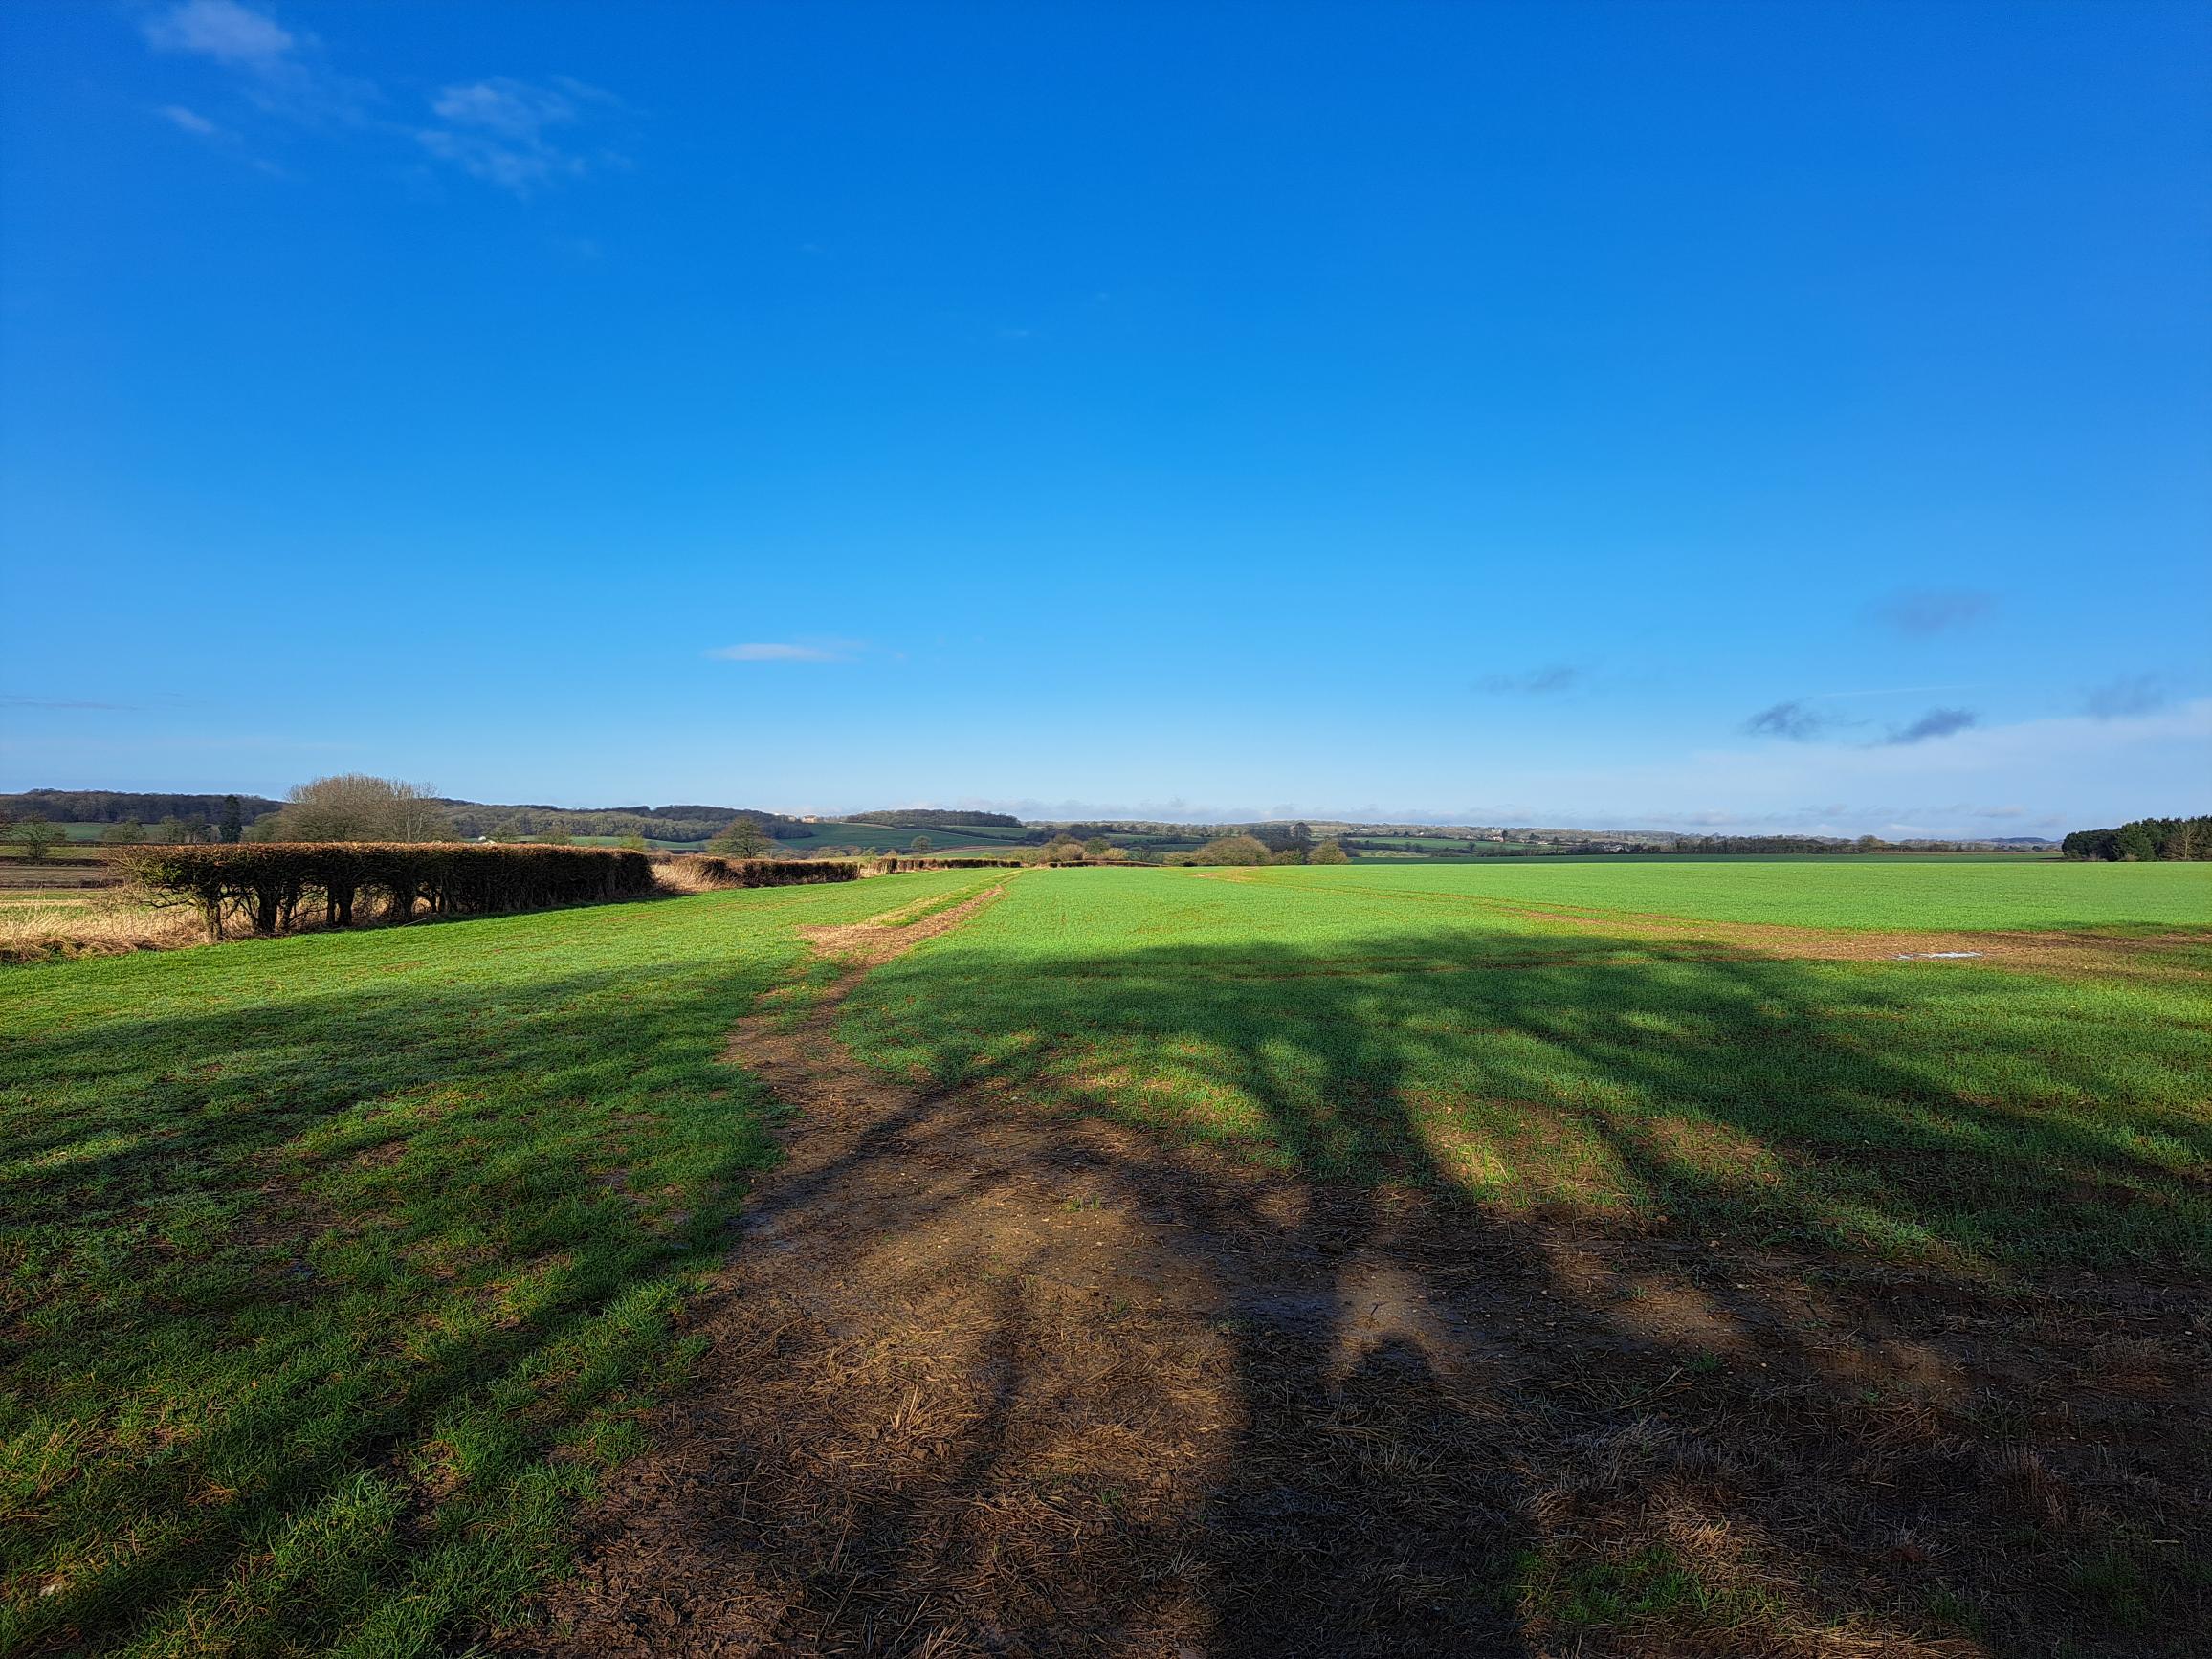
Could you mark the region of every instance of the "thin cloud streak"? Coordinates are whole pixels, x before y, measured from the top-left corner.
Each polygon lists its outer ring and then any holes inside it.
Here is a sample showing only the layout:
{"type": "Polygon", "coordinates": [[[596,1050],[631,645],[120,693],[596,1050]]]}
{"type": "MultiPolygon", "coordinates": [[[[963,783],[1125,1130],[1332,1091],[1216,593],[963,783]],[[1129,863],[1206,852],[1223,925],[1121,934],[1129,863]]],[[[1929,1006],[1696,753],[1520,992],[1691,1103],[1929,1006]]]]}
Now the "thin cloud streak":
{"type": "Polygon", "coordinates": [[[838,663],[852,661],[865,648],[863,642],[833,640],[741,643],[709,650],[705,654],[709,659],[745,663],[838,663]]]}
{"type": "Polygon", "coordinates": [[[55,710],[97,711],[126,711],[138,709],[141,705],[90,700],[56,698],[16,694],[0,694],[0,705],[14,707],[55,710]]]}
{"type": "Polygon", "coordinates": [[[1583,670],[1571,664],[1555,664],[1514,674],[1492,674],[1481,677],[1476,683],[1477,689],[1492,695],[1515,695],[1543,696],[1563,693],[1576,687],[1583,678],[1583,670]]]}
{"type": "Polygon", "coordinates": [[[1809,694],[1806,700],[1832,700],[1889,696],[1918,695],[1979,689],[1972,681],[1952,683],[1868,689],[1809,694]]]}
{"type": "Polygon", "coordinates": [[[188,107],[172,104],[158,107],[156,113],[183,131],[198,137],[209,138],[219,136],[224,130],[219,125],[188,107]]]}

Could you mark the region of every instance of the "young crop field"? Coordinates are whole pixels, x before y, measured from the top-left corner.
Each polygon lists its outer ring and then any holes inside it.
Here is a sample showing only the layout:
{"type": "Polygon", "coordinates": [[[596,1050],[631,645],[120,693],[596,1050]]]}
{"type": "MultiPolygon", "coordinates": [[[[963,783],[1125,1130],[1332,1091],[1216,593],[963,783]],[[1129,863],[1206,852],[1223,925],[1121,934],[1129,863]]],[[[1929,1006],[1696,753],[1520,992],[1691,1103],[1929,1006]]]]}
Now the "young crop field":
{"type": "Polygon", "coordinates": [[[2203,866],[1849,860],[1816,862],[1527,860],[1316,868],[952,871],[0,969],[0,1653],[871,1651],[891,1653],[2189,1654],[2212,1623],[2212,888],[2203,866]]]}

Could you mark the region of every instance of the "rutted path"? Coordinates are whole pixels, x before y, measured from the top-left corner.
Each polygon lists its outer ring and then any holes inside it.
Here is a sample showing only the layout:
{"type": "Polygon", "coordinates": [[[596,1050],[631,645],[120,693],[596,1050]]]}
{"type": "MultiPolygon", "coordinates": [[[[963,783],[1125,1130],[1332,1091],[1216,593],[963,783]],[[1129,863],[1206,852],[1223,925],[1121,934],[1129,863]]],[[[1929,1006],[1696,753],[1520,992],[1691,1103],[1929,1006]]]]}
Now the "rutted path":
{"type": "Polygon", "coordinates": [[[962,922],[999,896],[998,889],[906,926],[825,929],[813,942],[852,966],[800,1022],[755,1013],[734,1031],[730,1052],[796,1109],[783,1165],[757,1187],[733,1265],[696,1327],[710,1341],[697,1386],[654,1424],[654,1449],[615,1474],[578,1577],[516,1646],[573,1653],[1283,1652],[1308,1602],[1323,1628],[1372,1610],[1377,1650],[1393,1650],[1416,1629],[1503,1652],[1520,1651],[1494,1610],[1458,1595],[1472,1622],[1440,1626],[1422,1594],[1493,1554],[1503,1515],[1478,1500],[1484,1471],[1445,1471],[1438,1454],[1466,1408],[1452,1382],[1486,1370],[1485,1343],[1388,1250],[1365,1195],[1327,1213],[1296,1183],[1236,1165],[1172,1159],[1147,1139],[1097,1120],[1011,1116],[1002,1101],[909,1088],[852,1062],[834,1034],[841,1001],[865,970],[962,922]],[[1358,1494],[1388,1501],[1389,1571],[1354,1585],[1381,1512],[1358,1494]],[[1234,1631],[1223,1612],[1253,1591],[1289,1597],[1234,1631]],[[1379,1355],[1389,1405],[1378,1420],[1358,1400],[1379,1355]]]}
{"type": "MultiPolygon", "coordinates": [[[[1894,1573],[1903,1515],[1921,1537],[2013,1525],[2004,1473],[1958,1438],[1954,1404],[2094,1372],[2076,1308],[2013,1299],[1999,1314],[1885,1273],[1808,1282],[1802,1263],[1561,1232],[1395,1191],[1308,1183],[1087,1117],[1051,1115],[985,1090],[932,1091],[860,1067],[836,1037],[841,1002],[868,969],[970,919],[1001,890],[814,937],[844,971],[803,1016],[762,1011],[739,1023],[729,1052],[792,1107],[784,1164],[757,1185],[732,1262],[693,1319],[705,1343],[694,1383],[650,1421],[651,1449],[611,1474],[583,1540],[582,1568],[504,1648],[555,1654],[1226,1655],[1683,1652],[1679,1606],[1626,1645],[1594,1647],[1524,1563],[1539,1558],[1645,1559],[1657,1548],[1694,1574],[1720,1625],[1689,1626],[1701,1652],[1876,1654],[1985,1653],[1980,1643],[1923,1640],[1909,1585],[1883,1611],[1867,1561],[1894,1573]],[[1845,1630],[1832,1624],[1838,1595],[1858,1611],[1845,1630]]],[[[2108,1332],[2116,1317],[2112,1286],[2083,1286],[2108,1332]]],[[[2143,1330],[2189,1316],[2146,1301],[2143,1330]]]]}

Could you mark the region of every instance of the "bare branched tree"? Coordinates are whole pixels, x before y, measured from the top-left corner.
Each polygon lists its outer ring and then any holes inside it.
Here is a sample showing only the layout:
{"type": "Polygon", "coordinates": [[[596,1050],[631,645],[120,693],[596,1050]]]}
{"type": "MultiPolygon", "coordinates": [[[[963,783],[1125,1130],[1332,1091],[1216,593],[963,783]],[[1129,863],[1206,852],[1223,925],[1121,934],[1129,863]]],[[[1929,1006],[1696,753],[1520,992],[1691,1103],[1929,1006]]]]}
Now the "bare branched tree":
{"type": "Polygon", "coordinates": [[[303,842],[423,842],[449,839],[454,834],[451,816],[435,798],[431,786],[353,773],[322,777],[290,789],[285,807],[255,827],[256,838],[303,842]]]}

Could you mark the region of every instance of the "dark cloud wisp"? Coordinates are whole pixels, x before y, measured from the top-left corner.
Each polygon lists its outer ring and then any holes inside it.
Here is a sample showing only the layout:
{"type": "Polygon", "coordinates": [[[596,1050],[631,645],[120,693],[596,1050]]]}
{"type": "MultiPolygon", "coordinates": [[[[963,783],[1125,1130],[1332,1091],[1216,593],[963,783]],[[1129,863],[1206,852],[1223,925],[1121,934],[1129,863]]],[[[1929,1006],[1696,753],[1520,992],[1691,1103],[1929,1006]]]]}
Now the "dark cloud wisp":
{"type": "Polygon", "coordinates": [[[2096,719],[2112,719],[2148,713],[2162,706],[2166,700],[2165,687],[2159,675],[2149,672],[2122,676],[2088,690],[2083,696],[2083,712],[2096,719]]]}
{"type": "Polygon", "coordinates": [[[1777,703],[1752,716],[1745,721],[1742,729],[1747,735],[1781,738],[1793,741],[1808,741],[1820,736],[1836,723],[1831,716],[1808,707],[1804,702],[1793,699],[1777,703]]]}
{"type": "Polygon", "coordinates": [[[1996,608],[1995,596],[1984,591],[1962,589],[1898,591],[1876,603],[1869,611],[1875,621],[1900,634],[1924,638],[1970,626],[1987,617],[1996,608]]]}
{"type": "Polygon", "coordinates": [[[1971,711],[1955,708],[1937,708],[1929,711],[1908,725],[1892,729],[1884,741],[1886,745],[1908,745],[1949,737],[1977,725],[1978,717],[1971,711]]]}

